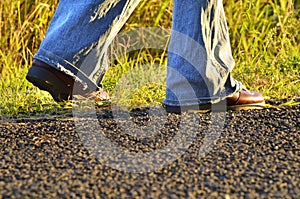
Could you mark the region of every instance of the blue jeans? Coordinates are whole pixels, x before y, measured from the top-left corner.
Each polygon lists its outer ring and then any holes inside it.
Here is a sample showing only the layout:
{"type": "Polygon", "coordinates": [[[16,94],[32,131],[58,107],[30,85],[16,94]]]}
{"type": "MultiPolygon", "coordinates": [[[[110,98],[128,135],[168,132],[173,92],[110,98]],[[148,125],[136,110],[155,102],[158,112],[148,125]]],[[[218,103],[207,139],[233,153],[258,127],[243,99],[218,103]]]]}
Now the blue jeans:
{"type": "MultiPolygon", "coordinates": [[[[203,0],[174,0],[172,33],[168,51],[168,62],[166,83],[167,89],[164,104],[175,106],[192,105],[206,103],[216,103],[242,88],[242,84],[231,77],[230,73],[234,66],[234,62],[231,51],[228,31],[222,1],[220,0],[213,0],[209,1],[203,0]]],[[[100,45],[104,46],[106,40],[116,35],[138,4],[140,0],[83,0],[77,1],[65,0],[61,0],[57,8],[47,32],[46,36],[41,44],[39,49],[34,58],[44,62],[53,67],[61,71],[74,77],[75,80],[81,83],[91,90],[101,89],[101,82],[106,71],[106,67],[99,66],[79,67],[82,63],[84,59],[91,51],[95,47],[100,45]]]]}

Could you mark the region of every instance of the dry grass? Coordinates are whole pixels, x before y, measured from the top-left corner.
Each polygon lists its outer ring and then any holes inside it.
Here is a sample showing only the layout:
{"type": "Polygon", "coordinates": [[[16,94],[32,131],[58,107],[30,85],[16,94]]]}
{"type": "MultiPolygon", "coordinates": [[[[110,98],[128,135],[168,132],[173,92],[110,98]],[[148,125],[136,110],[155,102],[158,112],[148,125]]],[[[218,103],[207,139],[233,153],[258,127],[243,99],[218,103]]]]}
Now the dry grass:
{"type": "MultiPolygon", "coordinates": [[[[300,69],[299,34],[300,29],[299,14],[294,8],[295,6],[292,1],[276,0],[277,1],[263,0],[254,1],[250,0],[224,0],[230,33],[233,51],[236,62],[236,67],[234,71],[234,76],[250,88],[261,92],[269,98],[283,98],[300,96],[300,86],[299,73],[300,69]]],[[[11,1],[5,0],[0,3],[1,42],[0,49],[0,116],[8,116],[22,114],[34,114],[39,111],[44,114],[62,110],[61,105],[56,104],[46,92],[41,92],[25,80],[25,76],[32,61],[32,58],[45,34],[50,20],[54,12],[58,2],[57,0],[47,0],[42,3],[36,0],[15,0],[11,1]]],[[[128,29],[136,27],[156,27],[171,28],[172,1],[168,0],[144,0],[124,28],[128,29]]],[[[113,91],[115,84],[124,72],[128,71],[128,67],[134,67],[140,64],[140,59],[152,63],[166,63],[166,57],[144,51],[135,56],[130,57],[122,62],[112,65],[105,77],[104,84],[109,93],[113,91]]],[[[150,85],[142,87],[131,96],[130,103],[136,105],[158,102],[164,98],[164,86],[150,85]]]]}

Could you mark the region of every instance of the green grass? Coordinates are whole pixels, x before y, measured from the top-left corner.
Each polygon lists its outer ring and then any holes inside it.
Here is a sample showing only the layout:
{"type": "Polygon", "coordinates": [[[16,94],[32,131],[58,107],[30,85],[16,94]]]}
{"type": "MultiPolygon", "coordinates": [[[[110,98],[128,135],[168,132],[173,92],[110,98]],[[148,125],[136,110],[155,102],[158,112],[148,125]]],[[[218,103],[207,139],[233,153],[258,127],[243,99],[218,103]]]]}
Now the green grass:
{"type": "MultiPolygon", "coordinates": [[[[241,81],[250,89],[260,91],[268,98],[273,98],[277,99],[300,96],[300,51],[300,37],[299,6],[295,6],[291,0],[260,0],[256,1],[248,0],[224,0],[225,9],[230,31],[231,42],[236,64],[233,74],[235,78],[241,81]]],[[[46,0],[42,2],[35,0],[5,0],[0,3],[1,42],[0,49],[0,116],[10,116],[40,114],[55,114],[69,108],[69,104],[57,104],[52,100],[50,95],[34,87],[25,80],[26,73],[32,62],[32,58],[46,32],[48,25],[59,0],[46,0]]],[[[118,82],[132,70],[139,71],[138,66],[148,64],[150,69],[157,65],[165,65],[167,61],[164,52],[159,53],[148,50],[142,50],[130,56],[126,56],[111,65],[103,82],[105,89],[114,96],[118,87],[118,82]]],[[[160,27],[168,29],[171,27],[172,0],[143,0],[124,28],[124,30],[139,27],[160,27]]],[[[165,87],[162,82],[143,85],[143,81],[132,83],[124,89],[118,103],[136,106],[157,103],[163,100],[165,87]]],[[[291,102],[286,105],[294,104],[291,102]]]]}

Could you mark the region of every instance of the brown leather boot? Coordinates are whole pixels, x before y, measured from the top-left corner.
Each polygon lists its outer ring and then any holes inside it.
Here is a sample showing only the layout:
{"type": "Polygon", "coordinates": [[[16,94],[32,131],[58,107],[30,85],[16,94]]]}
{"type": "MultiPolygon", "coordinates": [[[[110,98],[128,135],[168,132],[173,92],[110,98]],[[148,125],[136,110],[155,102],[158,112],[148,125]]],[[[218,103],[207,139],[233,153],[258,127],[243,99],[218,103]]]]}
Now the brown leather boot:
{"type": "MultiPolygon", "coordinates": [[[[64,73],[50,66],[43,62],[38,60],[33,60],[33,64],[30,68],[26,77],[26,79],[36,86],[42,90],[48,91],[52,96],[55,101],[60,102],[65,101],[73,99],[72,98],[73,89],[75,80],[71,76],[64,73]]],[[[92,92],[88,90],[84,90],[82,86],[78,85],[76,88],[76,93],[88,98],[92,97],[96,100],[104,100],[108,101],[109,97],[107,93],[103,91],[92,92]]]]}
{"type": "Polygon", "coordinates": [[[261,109],[265,106],[265,102],[264,98],[261,93],[257,92],[244,90],[241,90],[226,98],[227,105],[227,109],[232,110],[246,110],[257,109],[261,109]]]}

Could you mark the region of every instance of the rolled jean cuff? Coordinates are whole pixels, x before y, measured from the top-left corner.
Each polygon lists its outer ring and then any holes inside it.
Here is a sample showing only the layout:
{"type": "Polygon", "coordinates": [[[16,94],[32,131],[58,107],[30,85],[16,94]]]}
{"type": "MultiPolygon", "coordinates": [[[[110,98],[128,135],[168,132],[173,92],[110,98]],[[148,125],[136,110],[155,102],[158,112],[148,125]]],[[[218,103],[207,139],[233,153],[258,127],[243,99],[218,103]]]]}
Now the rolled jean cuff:
{"type": "Polygon", "coordinates": [[[243,89],[245,89],[245,86],[240,82],[230,77],[230,85],[235,85],[231,87],[232,86],[225,87],[224,92],[225,93],[209,97],[203,97],[189,98],[185,98],[187,99],[182,98],[179,100],[175,100],[165,99],[163,103],[164,105],[173,106],[191,106],[205,104],[215,104],[225,99],[235,93],[243,89]]]}
{"type": "Polygon", "coordinates": [[[37,54],[34,55],[34,59],[36,59],[43,62],[56,69],[66,74],[71,76],[74,80],[82,85],[84,90],[94,91],[99,90],[101,90],[102,86],[101,85],[97,85],[92,81],[79,69],[77,67],[61,57],[52,53],[53,52],[48,51],[44,49],[40,48],[37,54]]]}

